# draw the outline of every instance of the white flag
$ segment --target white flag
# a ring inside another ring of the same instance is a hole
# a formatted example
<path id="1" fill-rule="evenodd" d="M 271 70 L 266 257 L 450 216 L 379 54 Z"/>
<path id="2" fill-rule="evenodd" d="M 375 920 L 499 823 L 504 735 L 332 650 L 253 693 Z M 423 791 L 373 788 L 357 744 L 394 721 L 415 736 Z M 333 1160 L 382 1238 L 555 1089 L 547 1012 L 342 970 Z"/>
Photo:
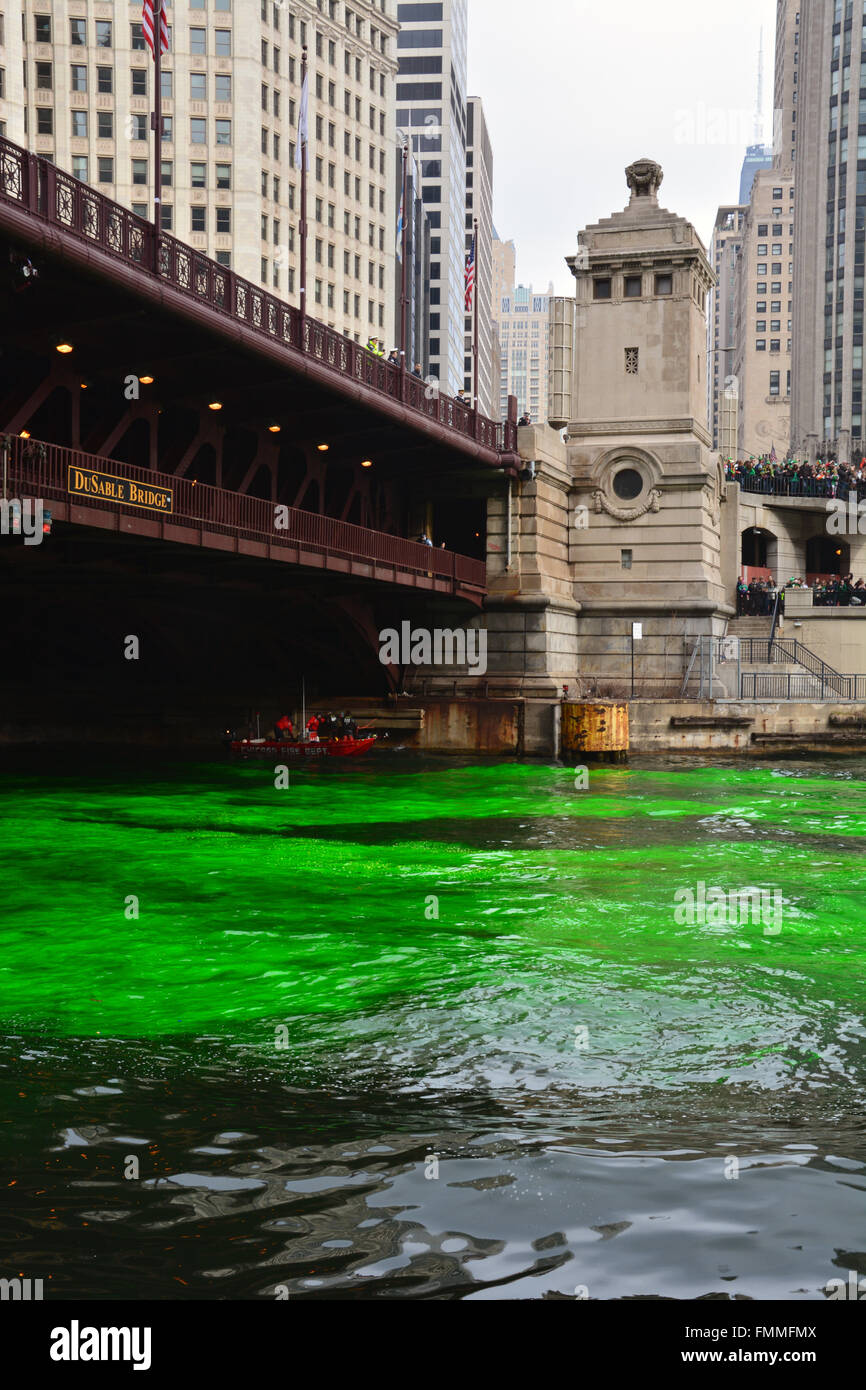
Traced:
<path id="1" fill-rule="evenodd" d="M 300 170 L 304 159 L 304 168 L 309 171 L 309 159 L 307 146 L 308 140 L 308 108 L 309 86 L 309 71 L 305 76 L 300 99 L 299 109 L 297 138 L 295 152 L 295 167 Z"/>

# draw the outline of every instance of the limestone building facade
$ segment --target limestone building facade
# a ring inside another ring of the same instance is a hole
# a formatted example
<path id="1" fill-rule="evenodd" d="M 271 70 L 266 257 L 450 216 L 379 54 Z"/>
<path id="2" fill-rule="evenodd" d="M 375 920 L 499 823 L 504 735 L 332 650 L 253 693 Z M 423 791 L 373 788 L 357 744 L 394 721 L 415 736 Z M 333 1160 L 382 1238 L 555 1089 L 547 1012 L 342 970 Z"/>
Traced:
<path id="1" fill-rule="evenodd" d="M 398 25 L 395 0 L 298 0 L 290 6 L 270 0 L 168 0 L 171 46 L 162 59 L 163 133 L 160 175 L 164 230 L 292 302 L 297 302 L 299 175 L 294 166 L 302 45 L 307 44 L 310 75 L 307 282 L 308 309 L 314 316 L 357 340 L 381 335 L 390 347 L 398 340 L 395 319 L 396 132 L 394 112 Z M 147 218 L 153 217 L 153 62 L 141 30 L 141 4 L 113 0 L 0 0 L 0 131 Z"/>

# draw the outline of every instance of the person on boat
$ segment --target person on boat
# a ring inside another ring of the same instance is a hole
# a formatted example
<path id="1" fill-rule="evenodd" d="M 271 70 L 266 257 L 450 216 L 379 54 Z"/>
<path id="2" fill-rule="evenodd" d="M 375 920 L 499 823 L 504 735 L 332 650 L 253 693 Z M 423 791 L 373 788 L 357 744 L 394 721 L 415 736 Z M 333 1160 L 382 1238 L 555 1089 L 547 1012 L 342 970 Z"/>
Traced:
<path id="1" fill-rule="evenodd" d="M 344 711 L 342 718 L 342 729 L 344 737 L 349 738 L 354 738 L 357 733 L 357 725 L 355 721 L 351 716 L 348 711 Z"/>
<path id="2" fill-rule="evenodd" d="M 319 742 L 319 735 L 318 733 L 321 721 L 320 716 L 313 714 L 308 721 L 307 726 L 307 731 L 310 741 Z"/>
<path id="3" fill-rule="evenodd" d="M 293 725 L 291 720 L 285 713 L 276 723 L 275 728 L 278 740 L 287 741 L 293 739 Z"/>

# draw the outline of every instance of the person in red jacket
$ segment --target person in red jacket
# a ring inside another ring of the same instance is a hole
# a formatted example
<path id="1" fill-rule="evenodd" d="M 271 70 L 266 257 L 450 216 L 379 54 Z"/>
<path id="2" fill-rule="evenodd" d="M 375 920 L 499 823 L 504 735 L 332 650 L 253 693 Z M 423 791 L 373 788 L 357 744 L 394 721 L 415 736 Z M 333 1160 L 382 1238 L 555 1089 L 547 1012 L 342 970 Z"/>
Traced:
<path id="1" fill-rule="evenodd" d="M 284 741 L 292 740 L 293 736 L 293 727 L 291 719 L 287 715 L 283 715 L 277 722 L 275 726 L 278 738 Z"/>
<path id="2" fill-rule="evenodd" d="M 320 723 L 320 717 L 313 714 L 307 724 L 307 732 L 311 741 L 319 742 L 318 731 Z"/>

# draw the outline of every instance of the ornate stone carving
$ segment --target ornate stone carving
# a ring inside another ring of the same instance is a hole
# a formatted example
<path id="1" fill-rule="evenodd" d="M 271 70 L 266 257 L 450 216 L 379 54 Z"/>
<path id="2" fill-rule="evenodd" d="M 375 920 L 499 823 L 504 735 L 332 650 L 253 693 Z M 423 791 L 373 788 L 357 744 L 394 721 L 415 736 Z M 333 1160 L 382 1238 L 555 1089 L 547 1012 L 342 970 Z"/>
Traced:
<path id="1" fill-rule="evenodd" d="M 635 521 L 650 512 L 659 512 L 661 504 L 661 493 L 659 489 L 652 488 L 645 501 L 636 508 L 626 509 L 618 508 L 611 504 L 606 495 L 601 489 L 594 491 L 594 506 L 596 513 L 605 513 L 615 520 L 623 524 Z"/>
<path id="2" fill-rule="evenodd" d="M 707 507 L 713 524 L 717 529 L 720 525 L 721 515 L 721 506 L 717 480 L 714 477 L 707 482 L 704 490 L 707 497 Z"/>
<path id="3" fill-rule="evenodd" d="M 650 198 L 656 197 L 664 177 L 662 167 L 655 161 L 645 158 L 636 161 L 627 168 L 625 172 L 632 199 L 645 197 Z"/>

